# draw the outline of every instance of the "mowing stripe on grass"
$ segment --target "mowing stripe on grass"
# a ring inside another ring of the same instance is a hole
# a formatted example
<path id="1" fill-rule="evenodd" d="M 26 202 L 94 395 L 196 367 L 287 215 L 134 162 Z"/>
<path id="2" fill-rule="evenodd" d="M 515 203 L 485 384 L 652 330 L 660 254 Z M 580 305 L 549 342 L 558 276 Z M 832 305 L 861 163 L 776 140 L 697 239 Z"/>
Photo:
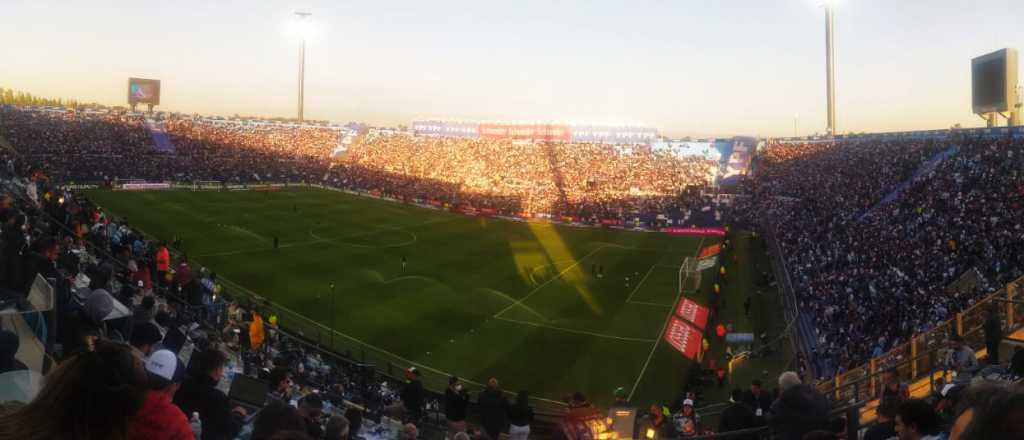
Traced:
<path id="1" fill-rule="evenodd" d="M 493 317 L 497 318 L 504 313 L 514 307 L 523 303 L 530 297 L 538 292 L 548 284 L 558 279 L 568 271 L 577 266 L 587 258 L 608 246 L 606 245 L 601 245 L 578 260 L 573 264 L 564 269 L 554 277 L 543 283 L 527 294 L 527 295 L 493 315 Z"/>
<path id="2" fill-rule="evenodd" d="M 673 314 L 675 304 L 673 304 L 669 311 L 661 328 L 653 344 L 650 352 L 637 378 L 626 401 L 631 400 L 651 361 L 661 339 L 661 336 L 668 324 Z M 703 247 L 703 243 L 706 238 L 702 236 L 692 258 L 696 258 Z M 683 286 L 679 286 L 680 290 L 675 302 L 678 302 L 680 297 L 684 294 L 682 293 Z M 683 284 L 689 277 L 689 273 L 687 273 L 683 280 Z M 697 287 L 699 290 L 700 286 Z"/>
<path id="3" fill-rule="evenodd" d="M 606 334 L 562 327 L 514 319 L 495 316 L 495 319 L 497 319 L 509 322 L 560 331 L 584 335 L 629 342 L 640 342 L 649 343 L 655 341 L 651 339 L 643 338 L 626 337 Z"/>

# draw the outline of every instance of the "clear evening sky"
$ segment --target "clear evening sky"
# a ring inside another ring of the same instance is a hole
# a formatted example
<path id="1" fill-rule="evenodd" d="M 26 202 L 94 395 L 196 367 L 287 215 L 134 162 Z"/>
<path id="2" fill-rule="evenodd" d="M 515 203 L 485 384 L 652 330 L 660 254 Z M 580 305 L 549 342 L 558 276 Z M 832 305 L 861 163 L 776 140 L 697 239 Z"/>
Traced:
<path id="1" fill-rule="evenodd" d="M 388 125 L 406 124 L 416 117 L 648 124 L 670 135 L 791 135 L 797 114 L 800 135 L 825 131 L 824 13 L 815 0 L 594 0 L 276 1 L 100 1 L 4 0 L 0 17 L 0 86 L 28 91 L 41 96 L 71 98 L 113 105 L 125 103 L 128 76 L 162 79 L 162 109 L 224 115 L 295 116 L 298 44 L 286 26 L 294 9 L 313 12 L 318 33 L 307 47 L 306 118 Z M 885 131 L 983 125 L 970 111 L 970 58 L 1004 47 L 1024 48 L 1024 0 L 838 0 L 836 19 L 838 118 L 839 131 Z"/>

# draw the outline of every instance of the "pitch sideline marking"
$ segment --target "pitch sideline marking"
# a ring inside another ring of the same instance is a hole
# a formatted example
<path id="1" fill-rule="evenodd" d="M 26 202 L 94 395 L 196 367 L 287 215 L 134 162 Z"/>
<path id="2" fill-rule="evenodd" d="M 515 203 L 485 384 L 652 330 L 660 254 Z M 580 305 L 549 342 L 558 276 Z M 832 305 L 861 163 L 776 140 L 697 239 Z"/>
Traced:
<path id="1" fill-rule="evenodd" d="M 661 335 L 667 325 L 673 314 L 674 303 L 666 316 L 665 321 L 652 345 L 651 350 L 637 378 L 626 401 L 631 400 L 651 361 L 661 339 Z M 693 255 L 693 258 L 696 258 L 703 247 L 703 243 L 706 237 L 702 236 L 696 250 Z M 683 285 L 689 279 L 689 273 L 687 273 L 683 280 Z M 676 302 L 683 294 L 682 290 L 677 297 Z M 681 291 L 684 286 L 680 286 Z M 700 286 L 697 287 L 699 290 Z"/>
<path id="2" fill-rule="evenodd" d="M 555 326 L 544 324 L 495 316 L 496 319 L 519 324 L 537 327 L 590 336 L 629 342 L 645 342 L 649 343 L 656 340 L 645 338 L 640 338 L 626 337 L 606 334 Z"/>
<path id="3" fill-rule="evenodd" d="M 577 266 L 586 259 L 597 252 L 608 246 L 606 245 L 602 245 L 580 258 L 575 263 L 564 269 L 555 276 L 538 286 L 532 291 L 525 296 L 493 315 L 492 317 L 498 318 L 501 315 L 512 308 L 525 302 L 529 298 L 538 292 L 548 284 L 560 278 L 568 271 Z"/>

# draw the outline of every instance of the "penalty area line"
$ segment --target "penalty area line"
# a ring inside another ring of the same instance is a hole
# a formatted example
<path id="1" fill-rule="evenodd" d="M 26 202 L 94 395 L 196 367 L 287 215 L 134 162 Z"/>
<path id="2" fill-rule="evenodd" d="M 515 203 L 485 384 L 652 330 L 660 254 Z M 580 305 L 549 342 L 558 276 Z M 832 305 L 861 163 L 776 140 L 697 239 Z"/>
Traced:
<path id="1" fill-rule="evenodd" d="M 651 350 L 640 372 L 635 381 L 626 401 L 632 400 L 633 396 L 647 369 L 660 342 L 662 334 L 673 316 L 673 310 L 676 304 L 673 304 L 668 313 L 656 339 L 654 339 Z M 702 236 L 696 250 L 693 254 L 692 258 L 696 258 L 703 247 L 703 243 L 706 237 Z M 675 303 L 678 303 L 679 298 L 683 296 L 683 292 L 681 290 L 676 298 Z M 689 277 L 688 272 L 683 280 L 684 286 Z M 678 289 L 683 290 L 682 285 Z"/>
<path id="2" fill-rule="evenodd" d="M 514 307 L 523 304 L 525 301 L 538 292 L 544 287 L 550 283 L 560 278 L 568 271 L 574 268 L 586 259 L 606 247 L 608 245 L 602 245 L 585 255 L 574 263 L 561 271 L 558 274 L 547 281 L 541 284 L 522 298 L 516 301 L 495 314 L 491 317 L 498 318 L 503 314 Z"/>
<path id="3" fill-rule="evenodd" d="M 628 342 L 639 342 L 648 343 L 656 341 L 648 338 L 637 338 L 612 335 L 600 333 L 554 326 L 550 325 L 501 317 L 494 317 L 497 319 L 509 322 L 536 327 L 584 335 Z"/>

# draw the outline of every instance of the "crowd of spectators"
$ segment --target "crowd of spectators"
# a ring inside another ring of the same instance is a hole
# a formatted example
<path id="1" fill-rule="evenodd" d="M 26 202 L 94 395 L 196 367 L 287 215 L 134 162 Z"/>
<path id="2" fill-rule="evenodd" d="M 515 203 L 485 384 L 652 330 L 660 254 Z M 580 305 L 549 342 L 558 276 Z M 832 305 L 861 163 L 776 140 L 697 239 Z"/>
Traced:
<path id="1" fill-rule="evenodd" d="M 531 143 L 518 141 L 393 135 L 374 137 L 353 147 L 343 158 L 342 164 L 414 179 L 420 184 L 405 187 L 386 185 L 387 191 L 400 191 L 409 197 L 448 199 L 446 191 L 453 192 L 471 204 L 496 208 L 512 214 L 521 212 L 544 213 L 585 218 L 610 218 L 638 212 L 665 213 L 682 208 L 679 195 L 690 186 L 704 186 L 712 182 L 717 172 L 718 163 L 695 157 L 678 157 L 668 153 L 654 151 L 645 145 L 625 146 L 594 144 Z"/>
<path id="2" fill-rule="evenodd" d="M 1024 185 L 1024 140 L 978 138 L 947 140 L 877 140 L 800 144 L 771 144 L 759 155 L 755 177 L 744 185 L 751 197 L 739 200 L 734 213 L 737 217 L 767 225 L 775 231 L 797 292 L 800 310 L 814 320 L 818 351 L 813 358 L 826 361 L 821 370 L 836 372 L 862 364 L 959 312 L 982 296 L 1024 273 L 1024 194 L 1021 190 Z M 931 167 L 921 167 L 931 158 L 953 147 L 959 149 L 946 160 Z M 960 289 L 948 288 L 964 274 L 978 279 Z M 905 190 L 888 197 L 903 182 L 910 182 Z"/>
<path id="3" fill-rule="evenodd" d="M 213 181 L 231 184 L 263 182 L 307 182 L 375 192 L 397 198 L 497 210 L 504 215 L 545 214 L 589 221 L 638 215 L 669 215 L 677 217 L 700 202 L 682 195 L 687 188 L 703 187 L 712 182 L 718 170 L 717 162 L 695 157 L 679 157 L 641 145 L 536 143 L 496 140 L 417 137 L 404 134 L 367 136 L 352 144 L 344 155 L 334 156 L 340 132 L 328 127 L 311 127 L 210 120 L 190 116 L 168 115 L 160 120 L 175 150 L 171 152 L 156 150 L 141 116 L 117 113 L 38 111 L 7 108 L 0 120 L 0 129 L 21 155 L 37 165 L 37 171 L 63 182 L 106 182 L 135 180 L 194 182 Z"/>
<path id="4" fill-rule="evenodd" d="M 0 410 L 0 438 L 348 438 L 384 415 L 422 425 L 430 411 L 440 414 L 449 438 L 496 438 L 503 432 L 517 439 L 528 437 L 533 416 L 525 391 L 511 402 L 494 380 L 473 400 L 456 377 L 438 402 L 429 402 L 415 368 L 397 381 L 343 357 L 330 357 L 284 332 L 260 304 L 222 289 L 213 271 L 192 267 L 184 256 L 171 257 L 173 245 L 149 240 L 121 220 L 106 217 L 86 200 L 55 183 L 125 179 L 213 180 L 242 183 L 266 180 L 322 182 L 406 198 L 493 208 L 505 213 L 536 212 L 598 218 L 636 212 L 664 212 L 686 206 L 678 194 L 713 177 L 716 165 L 697 159 L 682 159 L 638 147 L 387 136 L 364 139 L 339 159 L 332 156 L 337 134 L 331 129 L 218 123 L 175 116 L 162 121 L 176 148 L 173 153 L 155 151 L 141 118 L 120 114 L 5 110 L 0 119 L 0 132 L 16 151 L 2 154 L 8 191 L 0 200 L 0 283 L 4 297 L 22 301 L 38 275 L 56 285 L 56 335 L 38 335 L 58 364 L 33 402 Z M 991 289 L 1021 275 L 1024 268 L 1024 156 L 1024 141 L 1005 139 L 957 139 L 958 151 L 939 165 L 915 176 L 923 163 L 951 146 L 944 142 L 916 140 L 770 145 L 758 155 L 756 176 L 742 185 L 751 197 L 738 198 L 731 215 L 773 228 L 795 281 L 801 311 L 816 317 L 817 358 L 843 370 L 880 354 L 960 310 Z M 1021 433 L 1022 392 L 1016 387 L 952 384 L 927 400 L 912 400 L 900 384 L 887 381 L 878 425 L 908 440 L 961 431 L 968 438 L 997 438 L 1001 432 Z M 749 393 L 737 390 L 718 427 L 722 431 L 767 426 L 784 438 L 835 438 L 842 430 L 825 399 L 793 373 L 786 373 L 773 394 L 752 383 Z M 666 437 L 688 437 L 714 430 L 702 424 L 692 395 L 668 407 L 654 405 L 644 420 Z M 224 394 L 237 374 L 268 382 L 267 405 L 255 416 Z M 962 373 L 980 370 L 971 349 L 958 340 L 950 366 Z M 10 333 L 0 333 L 0 373 L 25 368 L 14 359 Z M 970 270 L 980 277 L 967 291 L 946 288 Z M 402 438 L 415 438 L 420 429 L 412 423 L 401 427 Z M 71 414 L 57 423 L 40 423 L 52 411 Z M 570 401 L 570 410 L 590 407 L 581 394 Z M 913 179 L 905 191 L 882 203 L 900 183 Z M 133 313 L 113 318 L 116 303 L 126 305 Z M 467 423 L 472 408 L 481 422 L 476 430 Z"/>

